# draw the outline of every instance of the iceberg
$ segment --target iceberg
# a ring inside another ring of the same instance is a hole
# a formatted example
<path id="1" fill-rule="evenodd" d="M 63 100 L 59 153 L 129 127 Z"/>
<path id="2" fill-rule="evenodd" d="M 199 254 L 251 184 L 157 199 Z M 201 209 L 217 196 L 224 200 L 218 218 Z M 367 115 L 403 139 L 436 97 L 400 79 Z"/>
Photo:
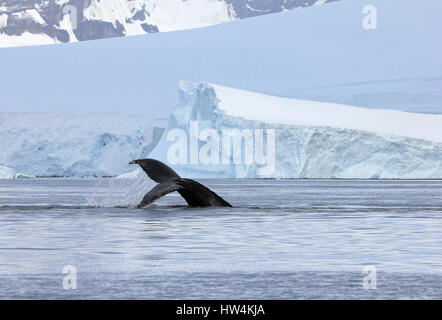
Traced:
<path id="1" fill-rule="evenodd" d="M 0 144 L 0 165 L 11 168 L 23 176 L 29 175 L 46 177 L 59 176 L 79 177 L 88 176 L 114 176 L 126 173 L 133 169 L 127 163 L 134 159 L 148 156 L 159 140 L 164 130 L 165 125 L 163 120 L 154 120 L 146 116 L 111 114 L 79 114 L 57 113 L 0 113 L 0 131 L 1 135 Z M 2 169 L 3 175 L 11 176 L 12 172 Z"/>
<path id="2" fill-rule="evenodd" d="M 442 178 L 442 115 L 422 114 L 384 109 L 371 109 L 340 104 L 277 97 L 230 88 L 203 82 L 199 83 L 181 81 L 179 87 L 179 101 L 171 113 L 167 129 L 151 156 L 156 158 L 176 168 L 178 173 L 192 178 L 211 177 L 234 178 L 344 178 L 371 179 L 433 179 Z M 240 132 L 241 144 L 237 144 L 242 156 L 235 155 L 235 146 L 232 153 L 232 132 Z M 262 175 L 263 157 L 271 158 L 273 153 L 273 169 Z M 247 146 L 246 137 L 255 141 Z M 255 151 L 261 142 L 260 155 Z M 243 134 L 245 130 L 252 130 L 251 134 Z"/>
<path id="3" fill-rule="evenodd" d="M 7 167 L 0 166 L 0 179 L 14 179 L 16 178 L 16 174 L 15 170 L 12 169 Z"/>
<path id="4" fill-rule="evenodd" d="M 11 180 L 12 179 L 30 179 L 35 178 L 34 176 L 30 175 L 26 175 L 18 173 L 14 170 L 14 169 L 2 166 L 0 166 L 0 180 L 5 179 Z"/>

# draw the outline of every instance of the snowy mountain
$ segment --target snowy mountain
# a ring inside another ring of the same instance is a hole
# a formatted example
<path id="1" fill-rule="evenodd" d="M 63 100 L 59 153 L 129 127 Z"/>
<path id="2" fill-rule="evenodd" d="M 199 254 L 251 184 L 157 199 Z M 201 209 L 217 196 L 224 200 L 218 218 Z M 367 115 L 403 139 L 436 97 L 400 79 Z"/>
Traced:
<path id="1" fill-rule="evenodd" d="M 417 114 L 393 110 L 371 109 L 330 103 L 281 98 L 204 83 L 180 82 L 179 102 L 170 117 L 168 129 L 151 155 L 173 166 L 184 176 L 195 177 L 255 178 L 260 176 L 281 178 L 442 178 L 442 115 Z M 239 157 L 235 159 L 235 153 L 233 132 L 242 132 Z M 261 175 L 262 167 L 274 166 Z M 251 138 L 251 145 L 245 142 L 247 137 Z M 247 156 L 253 161 L 247 163 Z"/>
<path id="2" fill-rule="evenodd" d="M 112 37 L 177 30 L 202 27 L 260 15 L 338 0 L 269 0 L 265 1 L 255 0 L 89 0 L 0 0 L 0 47 L 4 47 L 72 42 Z"/>
<path id="3" fill-rule="evenodd" d="M 145 116 L 132 116 L 113 114 L 73 114 L 51 113 L 0 113 L 0 131 L 2 138 L 0 142 L 0 166 L 9 168 L 3 168 L 0 178 L 13 178 L 18 171 L 23 175 L 48 176 L 111 176 L 130 171 L 129 161 L 141 157 L 148 156 L 159 140 L 164 130 L 163 122 L 153 120 Z"/>

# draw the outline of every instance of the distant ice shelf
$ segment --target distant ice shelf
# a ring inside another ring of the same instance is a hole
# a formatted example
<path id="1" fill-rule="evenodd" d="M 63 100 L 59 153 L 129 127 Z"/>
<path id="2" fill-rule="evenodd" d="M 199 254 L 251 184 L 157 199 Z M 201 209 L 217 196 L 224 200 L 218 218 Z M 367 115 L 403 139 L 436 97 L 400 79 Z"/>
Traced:
<path id="1" fill-rule="evenodd" d="M 115 176 L 132 170 L 128 162 L 136 158 L 148 156 L 159 140 L 164 130 L 164 122 L 154 120 L 146 116 L 111 114 L 78 114 L 56 113 L 0 113 L 0 165 L 27 175 L 42 176 L 67 176 L 71 177 L 90 176 Z"/>

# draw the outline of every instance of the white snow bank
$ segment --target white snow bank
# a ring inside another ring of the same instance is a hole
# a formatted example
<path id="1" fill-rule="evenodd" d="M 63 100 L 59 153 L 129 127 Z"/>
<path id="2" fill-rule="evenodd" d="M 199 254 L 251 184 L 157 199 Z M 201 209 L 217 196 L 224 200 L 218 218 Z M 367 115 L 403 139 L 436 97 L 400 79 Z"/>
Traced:
<path id="1" fill-rule="evenodd" d="M 60 42 L 56 40 L 45 34 L 34 34 L 27 32 L 22 33 L 24 34 L 10 36 L 0 32 L 0 48 L 7 47 L 29 46 L 36 45 L 56 44 Z"/>
<path id="2" fill-rule="evenodd" d="M 270 136 L 270 130 L 274 130 L 274 170 L 265 177 L 282 178 L 395 178 L 399 179 L 432 178 L 442 178 L 442 115 L 417 114 L 390 110 L 367 109 L 336 104 L 275 97 L 204 83 L 180 82 L 179 100 L 170 117 L 168 129 L 151 156 L 169 164 L 185 177 L 260 178 L 259 170 L 263 166 L 255 160 L 247 165 L 245 161 L 235 162 L 231 153 L 226 155 L 222 141 L 217 141 L 210 147 L 215 154 L 215 158 L 210 158 L 212 162 L 202 161 L 201 154 L 208 142 L 201 134 L 215 131 L 215 135 L 222 138 L 223 130 L 260 130 Z M 184 160 L 169 162 L 171 152 L 177 145 L 177 130 L 181 130 L 189 141 Z M 190 138 L 192 134 L 190 122 L 198 122 L 197 142 L 193 146 Z M 246 154 L 253 155 L 253 150 L 240 150 L 244 159 Z M 267 140 L 267 148 L 267 152 L 271 147 L 271 140 Z"/>
<path id="3" fill-rule="evenodd" d="M 47 24 L 46 23 L 45 20 L 44 20 L 36 9 L 30 9 L 25 11 L 25 14 L 28 16 L 37 23 L 43 25 Z"/>
<path id="4" fill-rule="evenodd" d="M 193 1 L 169 0 L 163 0 L 159 1 L 152 1 L 146 4 L 146 9 L 150 14 L 148 21 L 150 24 L 157 25 L 160 32 L 171 31 L 195 28 L 204 27 L 231 21 L 236 19 L 234 12 L 229 4 L 224 1 L 213 0 Z"/>

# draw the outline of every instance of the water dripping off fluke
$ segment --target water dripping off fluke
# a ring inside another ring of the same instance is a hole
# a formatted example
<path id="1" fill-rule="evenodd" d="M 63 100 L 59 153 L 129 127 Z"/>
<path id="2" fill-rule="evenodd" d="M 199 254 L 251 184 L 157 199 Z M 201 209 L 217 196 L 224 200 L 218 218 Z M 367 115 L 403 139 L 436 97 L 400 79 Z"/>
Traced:
<path id="1" fill-rule="evenodd" d="M 124 179 L 116 178 L 107 179 L 105 183 L 98 186 L 94 193 L 86 197 L 87 202 L 87 206 L 102 208 L 110 208 L 117 207 L 136 208 L 144 196 L 155 184 L 152 180 L 150 180 L 142 170 L 138 170 L 136 174 L 133 177 Z"/>

